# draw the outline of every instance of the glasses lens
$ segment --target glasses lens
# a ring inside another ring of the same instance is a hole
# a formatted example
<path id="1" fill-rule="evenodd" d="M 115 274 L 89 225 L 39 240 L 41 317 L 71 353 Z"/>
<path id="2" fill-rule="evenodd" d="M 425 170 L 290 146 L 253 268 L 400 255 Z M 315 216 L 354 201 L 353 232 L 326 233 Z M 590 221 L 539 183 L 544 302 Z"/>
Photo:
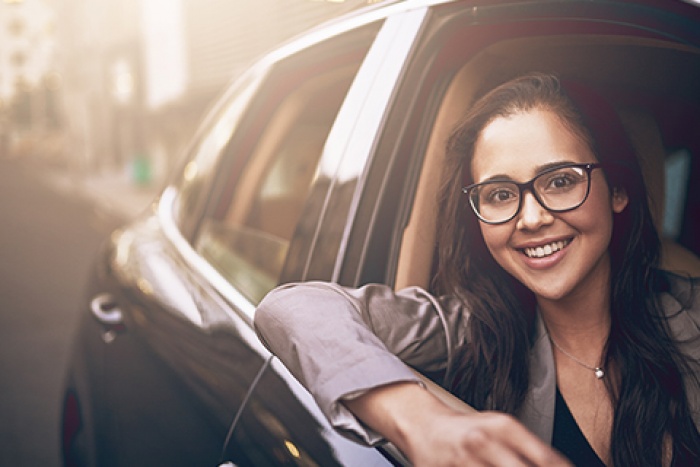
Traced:
<path id="1" fill-rule="evenodd" d="M 547 209 L 561 211 L 575 208 L 585 200 L 589 185 L 589 173 L 584 167 L 566 167 L 549 172 L 543 173 L 535 179 L 533 184 L 539 198 Z"/>
<path id="2" fill-rule="evenodd" d="M 505 221 L 512 217 L 518 211 L 520 192 L 519 188 L 516 184 L 509 182 L 489 182 L 472 188 L 469 193 L 471 205 L 477 214 L 485 221 L 495 223 Z"/>

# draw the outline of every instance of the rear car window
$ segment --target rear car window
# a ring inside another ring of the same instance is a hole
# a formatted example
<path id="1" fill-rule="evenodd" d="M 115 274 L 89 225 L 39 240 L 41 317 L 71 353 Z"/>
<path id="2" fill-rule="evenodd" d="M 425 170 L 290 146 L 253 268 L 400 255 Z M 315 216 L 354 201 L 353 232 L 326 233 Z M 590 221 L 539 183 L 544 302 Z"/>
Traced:
<path id="1" fill-rule="evenodd" d="M 356 37 L 340 36 L 323 44 L 324 50 L 335 50 L 334 54 L 318 53 L 312 49 L 292 56 L 275 66 L 257 92 L 245 116 L 226 145 L 222 159 L 218 166 L 208 206 L 193 239 L 194 248 L 204 257 L 240 292 L 254 304 L 279 282 L 291 240 L 295 234 L 308 194 L 314 182 L 326 140 L 344 99 L 377 30 L 376 25 L 371 25 L 369 35 L 366 29 L 347 33 Z"/>

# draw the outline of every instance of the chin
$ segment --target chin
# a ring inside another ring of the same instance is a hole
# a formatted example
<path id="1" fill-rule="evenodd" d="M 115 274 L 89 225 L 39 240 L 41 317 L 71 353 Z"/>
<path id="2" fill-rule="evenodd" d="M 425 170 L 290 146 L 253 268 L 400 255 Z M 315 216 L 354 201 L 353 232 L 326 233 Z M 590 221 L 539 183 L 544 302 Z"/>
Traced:
<path id="1" fill-rule="evenodd" d="M 564 300 L 570 295 L 571 289 L 564 285 L 552 285 L 552 283 L 544 284 L 529 284 L 525 282 L 523 284 L 533 293 L 538 301 L 543 300 L 553 302 Z"/>

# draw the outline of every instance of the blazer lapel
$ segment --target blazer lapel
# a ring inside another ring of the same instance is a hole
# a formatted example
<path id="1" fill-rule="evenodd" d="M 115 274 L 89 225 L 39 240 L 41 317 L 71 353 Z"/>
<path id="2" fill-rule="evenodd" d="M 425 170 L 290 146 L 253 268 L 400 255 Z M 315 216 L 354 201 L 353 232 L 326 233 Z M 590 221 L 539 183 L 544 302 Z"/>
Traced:
<path id="1" fill-rule="evenodd" d="M 551 445 L 554 419 L 556 387 L 556 371 L 551 343 L 547 337 L 547 333 L 542 318 L 538 312 L 536 320 L 534 344 L 530 352 L 529 365 L 530 388 L 518 415 L 518 419 L 529 429 L 547 443 Z"/>

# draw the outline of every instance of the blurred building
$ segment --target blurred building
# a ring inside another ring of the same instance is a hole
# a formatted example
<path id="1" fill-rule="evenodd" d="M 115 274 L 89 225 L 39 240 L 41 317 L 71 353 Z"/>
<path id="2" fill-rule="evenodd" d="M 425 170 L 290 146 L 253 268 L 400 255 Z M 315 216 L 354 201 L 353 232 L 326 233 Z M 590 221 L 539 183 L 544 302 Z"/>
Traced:
<path id="1" fill-rule="evenodd" d="M 0 157 L 7 156 L 11 149 L 19 153 L 32 150 L 29 135 L 33 133 L 41 133 L 43 142 L 52 140 L 59 123 L 57 103 L 57 77 L 53 70 L 53 60 L 55 42 L 54 31 L 54 19 L 51 8 L 41 0 L 0 0 Z M 45 144 L 44 151 L 49 153 L 50 147 Z"/>
<path id="2" fill-rule="evenodd" d="M 205 111 L 230 81 L 257 57 L 289 38 L 321 22 L 377 0 L 46 0 L 54 7 L 56 26 L 56 67 L 61 77 L 62 115 L 69 141 L 68 163 L 71 167 L 87 171 L 114 170 L 133 170 L 137 181 L 158 183 L 177 164 L 188 141 Z"/>

